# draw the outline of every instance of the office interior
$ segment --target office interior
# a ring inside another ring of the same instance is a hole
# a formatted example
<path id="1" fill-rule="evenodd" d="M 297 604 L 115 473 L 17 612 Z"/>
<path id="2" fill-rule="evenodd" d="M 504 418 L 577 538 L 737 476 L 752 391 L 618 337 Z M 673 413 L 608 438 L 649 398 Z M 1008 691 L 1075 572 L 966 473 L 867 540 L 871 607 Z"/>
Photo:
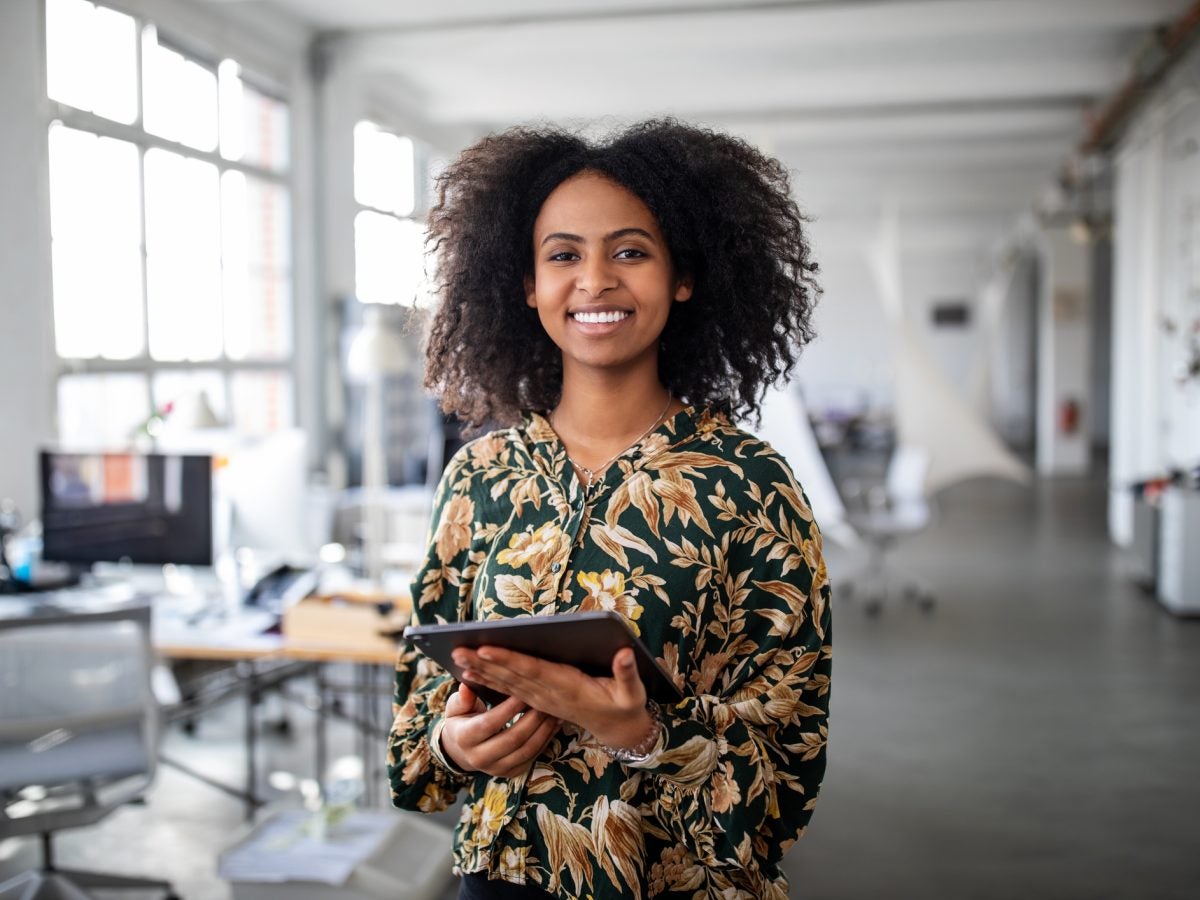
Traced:
<path id="1" fill-rule="evenodd" d="M 1196 896 L 1200 654 L 1200 4 L 1179 0 L 848 0 L 391 3 L 375 0 L 4 0 L 0 5 L 0 496 L 10 572 L 33 579 L 85 575 L 80 592 L 133 582 L 157 615 L 188 597 L 185 616 L 232 615 L 255 585 L 273 592 L 270 615 L 307 592 L 367 595 L 366 613 L 396 625 L 440 468 L 464 437 L 421 389 L 421 328 L 432 302 L 421 226 L 439 170 L 471 141 L 512 124 L 552 121 L 594 132 L 665 114 L 735 133 L 784 162 L 809 226 L 823 289 L 813 342 L 757 424 L 800 473 L 826 537 L 837 624 L 828 777 L 809 832 L 785 858 L 794 897 L 1179 898 Z M 313 693 L 359 676 L 359 663 L 337 655 L 245 705 L 237 695 L 192 718 L 169 715 L 179 682 L 161 696 L 163 757 L 141 800 L 53 837 L 61 864 L 163 879 L 179 897 L 219 900 L 304 890 L 286 879 L 267 888 L 222 875 L 219 860 L 277 817 L 329 803 L 330 772 L 367 772 L 353 802 L 391 818 L 377 768 L 386 734 L 386 663 L 369 665 L 376 720 L 343 715 L 358 699 L 334 688 L 330 720 L 313 712 Z M 214 462 L 210 559 L 123 563 L 111 548 L 55 552 L 36 524 L 64 471 L 151 489 L 147 456 L 207 455 Z M 0 882 L 39 865 L 41 844 L 27 834 L 0 841 Z M 240 785 L 246 779 L 245 728 L 259 731 L 250 772 L 259 807 L 190 773 Z M 400 896 L 455 896 L 444 866 L 440 882 Z"/>

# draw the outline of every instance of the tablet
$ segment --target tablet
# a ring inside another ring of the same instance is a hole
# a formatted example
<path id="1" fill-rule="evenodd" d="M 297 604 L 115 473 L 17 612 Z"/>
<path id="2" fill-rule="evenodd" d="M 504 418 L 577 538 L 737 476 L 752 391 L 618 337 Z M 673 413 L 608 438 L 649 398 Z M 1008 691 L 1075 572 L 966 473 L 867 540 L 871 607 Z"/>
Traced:
<path id="1" fill-rule="evenodd" d="M 663 703 L 676 704 L 683 696 L 642 641 L 631 631 L 623 617 L 611 610 L 543 616 L 523 616 L 505 619 L 413 626 L 404 629 L 404 638 L 462 682 L 462 669 L 454 664 L 451 654 L 456 647 L 496 646 L 555 662 L 572 665 L 595 677 L 612 676 L 612 656 L 623 647 L 633 647 L 639 672 L 650 698 Z M 485 702 L 494 705 L 507 696 L 492 689 L 470 685 Z"/>

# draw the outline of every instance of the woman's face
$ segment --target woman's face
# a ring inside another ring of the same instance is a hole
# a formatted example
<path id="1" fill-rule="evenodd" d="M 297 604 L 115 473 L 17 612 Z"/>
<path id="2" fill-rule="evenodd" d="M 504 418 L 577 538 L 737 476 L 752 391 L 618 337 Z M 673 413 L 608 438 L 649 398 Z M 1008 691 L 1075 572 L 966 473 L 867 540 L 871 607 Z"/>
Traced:
<path id="1" fill-rule="evenodd" d="M 533 235 L 534 273 L 526 282 L 527 304 L 537 309 L 543 328 L 563 353 L 564 376 L 576 368 L 624 373 L 642 367 L 657 374 L 658 342 L 673 303 L 688 300 L 692 292 L 691 280 L 675 278 L 668 249 L 657 220 L 643 202 L 628 190 L 596 172 L 582 172 L 561 183 L 546 199 L 535 222 Z"/>

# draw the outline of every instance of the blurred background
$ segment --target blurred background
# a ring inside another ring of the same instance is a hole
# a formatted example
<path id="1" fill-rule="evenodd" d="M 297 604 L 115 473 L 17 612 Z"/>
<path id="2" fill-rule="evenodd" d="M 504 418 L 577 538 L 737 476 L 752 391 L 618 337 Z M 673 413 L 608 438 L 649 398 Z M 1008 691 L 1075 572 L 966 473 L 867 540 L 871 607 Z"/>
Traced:
<path id="1" fill-rule="evenodd" d="M 596 133 L 663 114 L 737 134 L 785 164 L 809 226 L 823 289 L 815 330 L 790 383 L 769 392 L 759 430 L 793 462 L 825 533 L 837 618 L 829 774 L 810 832 L 786 858 L 795 897 L 1178 898 L 1198 896 L 1200 625 L 1200 438 L 1200 5 L 1184 0 L 658 0 L 398 3 L 381 0 L 0 0 L 0 515 L 8 587 L 70 594 L 133 581 L 154 608 L 158 655 L 171 661 L 196 612 L 165 639 L 160 609 L 191 594 L 229 610 L 282 579 L 273 613 L 299 596 L 353 594 L 374 603 L 401 603 L 441 468 L 462 437 L 421 390 L 422 329 L 431 305 L 423 223 L 437 172 L 471 141 L 514 123 L 554 122 Z M 244 816 L 240 799 L 163 767 L 138 805 L 62 834 L 62 860 L 167 878 L 185 898 L 258 897 L 216 863 Z M 294 772 L 310 769 L 312 703 L 252 747 L 247 786 L 264 800 L 245 829 L 302 800 Z M 165 752 L 244 780 L 242 708 L 228 702 L 193 720 L 159 692 Z M 133 504 L 142 518 L 156 502 L 204 506 L 201 531 L 173 532 L 162 546 L 99 539 L 105 522 L 78 511 Z M 213 477 L 194 495 L 169 488 L 172 454 L 208 455 Z M 333 722 L 327 755 L 366 759 L 359 781 L 379 780 L 353 723 Z M 39 864 L 39 847 L 27 835 L 0 841 L 0 878 Z M 376 706 L 386 705 L 387 665 L 372 665 Z M 0 783 L 6 803 L 29 786 Z"/>

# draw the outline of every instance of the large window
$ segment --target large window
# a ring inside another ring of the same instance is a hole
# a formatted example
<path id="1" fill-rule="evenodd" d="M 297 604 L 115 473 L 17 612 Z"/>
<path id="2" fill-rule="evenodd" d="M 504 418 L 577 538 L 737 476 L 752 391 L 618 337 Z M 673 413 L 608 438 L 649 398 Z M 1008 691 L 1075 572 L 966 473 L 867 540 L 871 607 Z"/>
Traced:
<path id="1" fill-rule="evenodd" d="M 293 423 L 293 323 L 289 172 L 289 110 L 282 94 L 229 59 L 205 58 L 146 21 L 82 0 L 47 0 L 47 89 L 55 117 L 49 129 L 53 294 L 56 350 L 64 365 L 57 392 L 60 439 L 67 443 L 124 444 L 150 416 L 183 395 L 203 392 L 217 417 L 244 431 L 266 431 Z"/>
<path id="2" fill-rule="evenodd" d="M 424 248 L 425 228 L 414 218 L 418 204 L 418 168 L 414 143 L 410 138 L 394 134 L 369 121 L 360 121 L 354 130 L 354 193 L 359 209 L 355 219 L 356 295 L 361 302 L 396 304 L 412 307 L 427 306 L 427 285 Z"/>

